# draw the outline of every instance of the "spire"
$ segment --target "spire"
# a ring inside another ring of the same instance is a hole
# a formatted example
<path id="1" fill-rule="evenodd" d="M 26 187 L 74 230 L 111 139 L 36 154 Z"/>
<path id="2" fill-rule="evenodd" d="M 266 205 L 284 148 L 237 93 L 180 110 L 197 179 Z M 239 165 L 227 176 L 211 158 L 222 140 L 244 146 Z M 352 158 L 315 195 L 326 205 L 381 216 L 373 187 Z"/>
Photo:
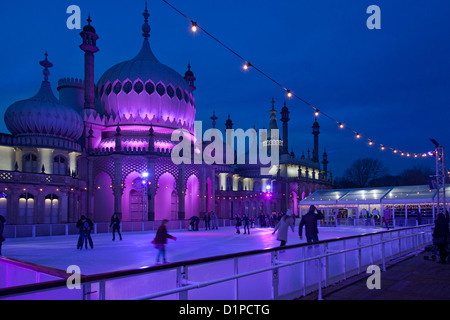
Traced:
<path id="1" fill-rule="evenodd" d="M 214 129 L 216 126 L 216 121 L 218 118 L 215 114 L 215 109 L 213 112 L 213 116 L 210 118 L 212 121 L 212 125 Z"/>
<path id="2" fill-rule="evenodd" d="M 192 92 L 196 90 L 195 83 L 196 79 L 193 72 L 191 70 L 191 66 L 189 61 L 188 65 L 188 69 L 185 74 L 185 76 L 184 78 L 190 87 Z"/>
<path id="3" fill-rule="evenodd" d="M 148 22 L 148 21 L 150 14 L 148 13 L 147 2 L 146 0 L 145 5 L 145 9 L 143 14 L 144 18 L 144 23 L 142 27 L 143 35 L 144 38 L 147 42 L 150 35 L 151 28 L 150 26 Z"/>
<path id="4" fill-rule="evenodd" d="M 228 118 L 225 124 L 226 125 L 226 129 L 232 129 L 233 123 L 230 117 L 230 114 L 228 114 Z"/>
<path id="5" fill-rule="evenodd" d="M 52 63 L 48 61 L 48 55 L 46 51 L 45 53 L 45 59 L 42 61 L 40 61 L 40 65 L 43 67 L 44 67 L 43 73 L 44 77 L 44 81 L 48 82 L 48 78 L 50 74 L 49 70 L 48 69 L 52 67 L 53 67 L 53 65 Z"/>

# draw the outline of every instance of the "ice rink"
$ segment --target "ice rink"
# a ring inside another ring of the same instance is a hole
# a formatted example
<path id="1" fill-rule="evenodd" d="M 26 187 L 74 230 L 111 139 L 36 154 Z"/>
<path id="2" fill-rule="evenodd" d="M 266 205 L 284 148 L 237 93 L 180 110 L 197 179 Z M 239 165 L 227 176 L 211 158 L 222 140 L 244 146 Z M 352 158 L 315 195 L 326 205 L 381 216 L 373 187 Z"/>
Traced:
<path id="1" fill-rule="evenodd" d="M 130 233 L 122 233 L 123 241 L 118 240 L 112 241 L 112 234 L 93 234 L 94 249 L 88 249 L 76 250 L 78 235 L 28 238 L 7 239 L 3 244 L 3 255 L 12 258 L 62 270 L 66 270 L 69 265 L 79 265 L 82 274 L 88 275 L 107 272 L 140 268 L 155 265 L 157 251 L 151 243 L 157 232 L 132 232 Z M 249 234 L 237 234 L 235 227 L 223 227 L 216 230 L 205 231 L 202 227 L 197 232 L 189 231 L 169 230 L 170 234 L 176 237 L 176 241 L 169 239 L 166 249 L 166 255 L 168 262 L 175 262 L 239 252 L 277 247 L 280 243 L 272 233 L 273 228 L 252 228 Z M 380 228 L 360 227 L 320 227 L 319 232 L 319 239 L 322 240 L 375 232 L 384 230 Z M 289 237 L 287 245 L 306 242 L 306 237 L 301 241 L 298 235 L 298 226 L 294 232 L 289 231 Z"/>

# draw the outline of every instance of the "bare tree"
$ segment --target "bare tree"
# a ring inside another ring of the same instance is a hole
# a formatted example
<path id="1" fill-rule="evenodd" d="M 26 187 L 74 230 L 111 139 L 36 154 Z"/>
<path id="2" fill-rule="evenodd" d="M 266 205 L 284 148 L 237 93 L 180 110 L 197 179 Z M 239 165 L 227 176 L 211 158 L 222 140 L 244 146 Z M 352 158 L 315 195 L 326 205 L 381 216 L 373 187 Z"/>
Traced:
<path id="1" fill-rule="evenodd" d="M 368 158 L 364 158 L 353 161 L 353 163 L 346 171 L 343 178 L 344 179 L 353 183 L 357 187 L 368 187 L 370 182 L 371 181 L 379 178 L 385 174 L 387 170 L 379 159 Z"/>

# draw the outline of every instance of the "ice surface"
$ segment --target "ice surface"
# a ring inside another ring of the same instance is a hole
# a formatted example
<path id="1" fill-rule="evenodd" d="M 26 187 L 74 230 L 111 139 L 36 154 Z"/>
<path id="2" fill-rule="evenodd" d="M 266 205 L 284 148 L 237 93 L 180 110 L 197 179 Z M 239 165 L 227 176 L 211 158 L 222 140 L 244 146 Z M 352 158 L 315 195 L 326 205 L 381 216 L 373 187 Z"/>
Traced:
<path id="1" fill-rule="evenodd" d="M 3 255 L 12 258 L 58 269 L 65 270 L 71 265 L 79 266 L 82 274 L 88 275 L 107 272 L 140 268 L 155 265 L 157 251 L 151 243 L 156 232 L 140 232 L 122 233 L 123 241 L 117 239 L 113 242 L 111 234 L 93 234 L 94 249 L 88 249 L 76 250 L 78 235 L 28 238 L 7 239 L 3 244 Z M 176 237 L 176 241 L 169 239 L 166 248 L 166 257 L 169 262 L 175 262 L 232 253 L 276 247 L 280 242 L 276 240 L 276 234 L 272 235 L 273 228 L 255 228 L 251 229 L 250 235 L 241 233 L 237 235 L 235 227 L 222 227 L 217 230 L 183 231 L 169 229 L 169 233 Z M 319 238 L 322 240 L 380 231 L 380 228 L 358 227 L 321 227 L 319 231 Z M 294 232 L 289 232 L 288 245 L 306 242 L 305 235 L 301 242 L 298 236 L 298 226 Z"/>

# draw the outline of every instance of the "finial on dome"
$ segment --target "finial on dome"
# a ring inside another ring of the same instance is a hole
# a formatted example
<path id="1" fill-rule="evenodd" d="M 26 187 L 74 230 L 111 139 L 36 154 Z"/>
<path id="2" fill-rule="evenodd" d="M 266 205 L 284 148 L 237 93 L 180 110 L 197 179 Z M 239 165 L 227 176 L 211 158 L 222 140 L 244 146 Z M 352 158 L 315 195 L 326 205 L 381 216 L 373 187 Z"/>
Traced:
<path id="1" fill-rule="evenodd" d="M 215 110 L 213 110 L 213 116 L 210 118 L 212 121 L 213 128 L 217 127 L 216 126 L 216 121 L 218 118 L 215 114 Z"/>
<path id="2" fill-rule="evenodd" d="M 53 65 L 52 63 L 48 61 L 48 54 L 49 53 L 45 52 L 45 59 L 42 61 L 40 61 L 40 65 L 43 67 L 44 67 L 43 73 L 44 77 L 44 79 L 47 83 L 50 73 L 48 69 L 52 67 L 53 67 Z"/>
<path id="3" fill-rule="evenodd" d="M 143 14 L 144 18 L 144 23 L 142 27 L 143 35 L 143 36 L 147 41 L 150 36 L 150 34 L 151 28 L 148 22 L 148 19 L 150 15 L 148 12 L 147 5 L 147 1 L 145 1 L 145 9 Z"/>

